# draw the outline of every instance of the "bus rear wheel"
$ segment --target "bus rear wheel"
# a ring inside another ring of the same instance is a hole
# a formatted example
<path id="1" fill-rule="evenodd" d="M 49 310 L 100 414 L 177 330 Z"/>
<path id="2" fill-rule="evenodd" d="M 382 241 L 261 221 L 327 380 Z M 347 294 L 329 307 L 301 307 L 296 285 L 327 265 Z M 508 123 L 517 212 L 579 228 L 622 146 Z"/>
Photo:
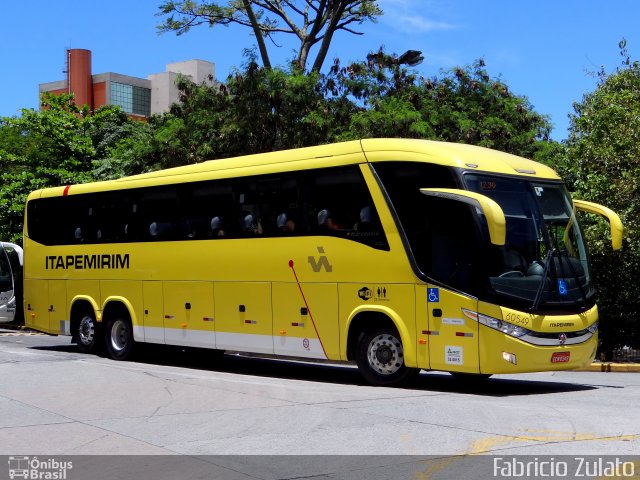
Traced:
<path id="1" fill-rule="evenodd" d="M 99 327 L 94 312 L 87 309 L 80 313 L 78 322 L 75 326 L 75 332 L 73 332 L 79 351 L 83 353 L 94 353 L 98 347 L 100 334 Z"/>
<path id="2" fill-rule="evenodd" d="M 106 349 L 109 357 L 115 360 L 125 360 L 131 357 L 134 349 L 135 342 L 133 336 L 133 331 L 131 321 L 128 316 L 119 312 L 107 321 L 105 338 L 106 342 Z"/>
<path id="3" fill-rule="evenodd" d="M 356 351 L 356 362 L 361 373 L 366 380 L 373 385 L 386 386 L 395 386 L 407 383 L 419 373 L 419 369 L 407 367 L 404 362 L 404 349 L 399 335 L 394 329 L 386 328 L 378 328 L 366 332 L 360 337 Z"/>

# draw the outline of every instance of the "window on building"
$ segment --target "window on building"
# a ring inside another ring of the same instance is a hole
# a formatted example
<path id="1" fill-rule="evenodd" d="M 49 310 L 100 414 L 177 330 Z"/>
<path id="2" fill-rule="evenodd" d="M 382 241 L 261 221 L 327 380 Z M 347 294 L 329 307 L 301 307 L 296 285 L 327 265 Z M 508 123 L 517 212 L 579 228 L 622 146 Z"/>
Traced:
<path id="1" fill-rule="evenodd" d="M 146 88 L 129 85 L 116 82 L 111 82 L 111 104 L 119 106 L 127 113 L 146 116 L 150 116 L 151 110 L 151 90 Z"/>

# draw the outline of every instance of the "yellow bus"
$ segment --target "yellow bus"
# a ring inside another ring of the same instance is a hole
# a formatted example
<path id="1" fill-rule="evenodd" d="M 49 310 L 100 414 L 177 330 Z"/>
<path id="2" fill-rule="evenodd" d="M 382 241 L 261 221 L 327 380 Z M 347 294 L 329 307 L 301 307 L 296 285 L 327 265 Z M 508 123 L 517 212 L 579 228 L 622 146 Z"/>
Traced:
<path id="1" fill-rule="evenodd" d="M 391 386 L 406 381 L 422 369 L 474 375 L 572 369 L 592 362 L 597 346 L 598 317 L 586 246 L 575 213 L 579 208 L 608 218 L 614 250 L 621 247 L 622 226 L 616 214 L 603 206 L 571 199 L 558 174 L 543 165 L 512 155 L 469 145 L 406 139 L 367 139 L 356 141 L 212 161 L 103 182 L 51 188 L 32 192 L 27 201 L 24 236 L 25 315 L 27 326 L 47 333 L 71 335 L 81 351 L 90 353 L 103 347 L 112 359 L 127 360 L 140 342 L 163 344 L 224 350 L 338 361 L 355 361 L 367 382 Z"/>

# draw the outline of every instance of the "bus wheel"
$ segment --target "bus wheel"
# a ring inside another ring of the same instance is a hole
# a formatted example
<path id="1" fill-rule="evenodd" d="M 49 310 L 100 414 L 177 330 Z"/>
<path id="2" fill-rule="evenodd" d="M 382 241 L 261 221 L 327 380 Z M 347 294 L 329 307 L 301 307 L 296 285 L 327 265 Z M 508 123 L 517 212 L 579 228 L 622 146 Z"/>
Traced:
<path id="1" fill-rule="evenodd" d="M 83 353 L 91 353 L 96 349 L 97 331 L 98 325 L 93 315 L 88 312 L 84 312 L 81 317 L 78 323 L 78 329 L 76 332 L 76 341 L 78 345 L 78 349 Z"/>
<path id="2" fill-rule="evenodd" d="M 78 349 L 82 353 L 97 353 L 101 346 L 101 329 L 100 325 L 96 320 L 96 316 L 91 307 L 87 306 L 83 306 L 72 314 L 71 329 L 72 340 L 78 345 Z"/>
<path id="3" fill-rule="evenodd" d="M 125 360 L 129 358 L 133 352 L 134 346 L 133 331 L 130 319 L 121 313 L 117 313 L 116 315 L 109 319 L 107 323 L 105 339 L 107 351 L 111 359 L 118 360 Z"/>
<path id="4" fill-rule="evenodd" d="M 387 328 L 379 328 L 364 333 L 359 340 L 356 351 L 356 362 L 361 373 L 366 380 L 373 385 L 388 386 L 396 386 L 407 382 L 419 373 L 419 369 L 406 367 L 404 363 L 404 353 L 399 334 L 394 330 Z"/>
<path id="5" fill-rule="evenodd" d="M 83 353 L 94 353 L 97 349 L 99 338 L 99 328 L 94 313 L 88 309 L 81 312 L 79 321 L 77 324 L 74 334 L 79 351 Z"/>

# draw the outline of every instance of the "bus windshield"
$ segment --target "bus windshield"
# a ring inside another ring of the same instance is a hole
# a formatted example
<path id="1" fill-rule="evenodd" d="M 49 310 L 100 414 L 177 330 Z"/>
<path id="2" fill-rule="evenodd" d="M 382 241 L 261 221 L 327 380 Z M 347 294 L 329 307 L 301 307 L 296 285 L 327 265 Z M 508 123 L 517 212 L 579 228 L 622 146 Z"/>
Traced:
<path id="1" fill-rule="evenodd" d="M 530 309 L 535 310 L 541 307 L 568 306 L 579 304 L 585 309 L 593 305 L 594 290 L 584 238 L 573 210 L 570 197 L 563 184 L 558 183 L 534 181 L 485 175 L 468 174 L 464 176 L 468 189 L 488 196 L 499 204 L 504 212 L 506 220 L 506 243 L 502 246 L 491 245 L 486 266 L 492 293 L 528 304 Z"/>

